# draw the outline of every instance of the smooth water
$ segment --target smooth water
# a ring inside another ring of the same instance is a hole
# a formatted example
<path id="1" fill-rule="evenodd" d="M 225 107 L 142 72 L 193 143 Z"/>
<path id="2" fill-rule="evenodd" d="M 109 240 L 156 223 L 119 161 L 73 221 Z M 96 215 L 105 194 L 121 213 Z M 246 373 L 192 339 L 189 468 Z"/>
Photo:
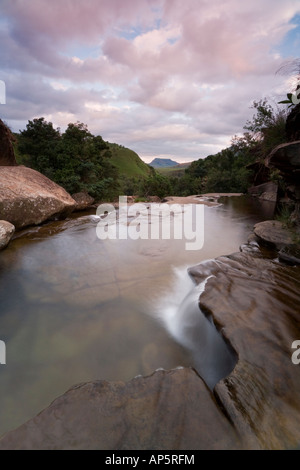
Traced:
<path id="1" fill-rule="evenodd" d="M 168 369 L 180 366 L 194 366 L 211 387 L 220 377 L 219 364 L 214 363 L 214 354 L 204 359 L 208 348 L 207 335 L 216 335 L 213 344 L 223 339 L 207 325 L 208 321 L 198 309 L 199 287 L 195 288 L 187 273 L 187 268 L 208 259 L 238 251 L 240 245 L 246 241 L 254 223 L 272 217 L 273 206 L 269 203 L 263 207 L 244 197 L 224 198 L 218 207 L 205 207 L 204 222 L 205 235 L 203 249 L 196 251 L 185 251 L 185 240 L 99 240 L 96 235 L 97 220 L 93 215 L 79 214 L 65 221 L 51 223 L 21 232 L 0 255 L 0 339 L 6 343 L 6 365 L 0 365 L 0 435 L 16 427 L 35 415 L 74 384 L 98 379 L 111 380 L 128 380 L 138 375 L 148 375 L 158 368 Z M 221 372 L 232 365 L 230 356 Z M 209 364 L 203 370 L 203 363 Z"/>

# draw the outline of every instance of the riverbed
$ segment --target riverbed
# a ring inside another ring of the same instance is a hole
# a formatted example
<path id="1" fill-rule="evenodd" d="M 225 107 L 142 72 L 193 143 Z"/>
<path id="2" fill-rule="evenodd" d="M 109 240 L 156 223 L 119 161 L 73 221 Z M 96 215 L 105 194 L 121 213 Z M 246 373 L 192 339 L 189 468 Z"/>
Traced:
<path id="1" fill-rule="evenodd" d="M 260 204 L 246 197 L 222 198 L 217 205 L 204 205 L 204 243 L 202 249 L 186 250 L 186 239 L 131 240 L 99 240 L 96 229 L 99 222 L 95 210 L 87 213 L 79 213 L 64 221 L 53 222 L 18 233 L 7 249 L 1 253 L 0 263 L 0 339 L 6 343 L 6 365 L 0 365 L 0 388 L 1 392 L 0 411 L 0 435 L 18 426 L 36 414 L 54 399 L 76 383 L 98 379 L 126 381 L 138 375 L 147 375 L 159 368 L 168 369 L 183 366 L 197 367 L 197 353 L 188 346 L 189 342 L 173 332 L 166 320 L 171 308 L 177 308 L 194 286 L 187 273 L 187 268 L 212 258 L 237 251 L 240 245 L 246 241 L 255 223 L 272 217 L 274 208 L 271 203 Z"/>

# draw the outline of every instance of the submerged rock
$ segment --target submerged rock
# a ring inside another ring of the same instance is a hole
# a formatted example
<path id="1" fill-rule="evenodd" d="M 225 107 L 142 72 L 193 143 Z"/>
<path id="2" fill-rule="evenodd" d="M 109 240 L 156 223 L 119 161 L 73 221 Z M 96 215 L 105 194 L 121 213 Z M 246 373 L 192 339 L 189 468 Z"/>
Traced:
<path id="1" fill-rule="evenodd" d="M 192 369 L 182 368 L 168 371 L 160 370 L 147 377 L 138 377 L 126 383 L 99 381 L 81 384 L 73 387 L 37 416 L 14 431 L 8 433 L 0 441 L 0 449 L 44 449 L 125 450 L 136 450 L 227 449 L 236 449 L 240 447 L 240 441 L 234 429 L 217 405 L 213 397 L 199 376 Z"/>
<path id="2" fill-rule="evenodd" d="M 15 226 L 10 223 L 6 221 L 2 220 L 0 220 L 0 250 L 4 249 L 7 246 L 11 239 L 15 231 Z"/>
<path id="3" fill-rule="evenodd" d="M 76 203 L 66 191 L 62 188 L 37 171 L 22 166 L 10 167 L 0 167 L 0 218 L 8 221 L 14 225 L 17 229 L 31 225 L 37 225 L 51 218 L 64 218 L 74 210 Z"/>

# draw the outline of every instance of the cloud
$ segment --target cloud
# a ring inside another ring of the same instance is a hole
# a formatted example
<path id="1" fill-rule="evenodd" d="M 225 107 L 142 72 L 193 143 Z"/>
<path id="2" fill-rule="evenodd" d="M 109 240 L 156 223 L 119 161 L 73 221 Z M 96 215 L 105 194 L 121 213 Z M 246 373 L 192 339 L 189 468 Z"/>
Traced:
<path id="1" fill-rule="evenodd" d="M 72 119 L 87 123 L 92 132 L 102 135 L 105 139 L 127 145 L 143 156 L 158 155 L 174 156 L 182 161 L 203 157 L 228 145 L 232 136 L 243 131 L 243 126 L 253 112 L 250 108 L 252 101 L 268 96 L 276 102 L 284 92 L 285 80 L 274 74 L 285 58 L 281 53 L 280 44 L 297 25 L 292 21 L 300 10 L 299 0 L 256 0 L 252 2 L 209 0 L 99 0 L 53 0 L 49 2 L 45 0 L 1 0 L 0 39 L 1 43 L 0 58 L 2 66 L 0 79 L 5 81 L 7 86 L 7 104 L 0 107 L 4 118 L 16 131 L 33 117 L 46 116 L 63 129 Z"/>

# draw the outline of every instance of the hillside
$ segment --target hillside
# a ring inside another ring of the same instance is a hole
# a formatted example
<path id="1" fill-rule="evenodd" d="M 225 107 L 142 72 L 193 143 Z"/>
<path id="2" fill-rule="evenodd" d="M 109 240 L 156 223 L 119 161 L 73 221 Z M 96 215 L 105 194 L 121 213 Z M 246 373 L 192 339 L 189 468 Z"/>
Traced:
<path id="1" fill-rule="evenodd" d="M 153 167 L 154 168 L 162 168 L 173 167 L 178 165 L 178 163 L 170 159 L 160 158 L 155 158 L 149 165 Z"/>
<path id="2" fill-rule="evenodd" d="M 185 171 L 191 164 L 191 162 L 187 162 L 189 163 L 183 163 L 175 165 L 177 166 L 164 167 L 156 168 L 156 169 L 161 175 L 168 176 L 178 177 L 183 176 Z"/>
<path id="3" fill-rule="evenodd" d="M 119 170 L 120 175 L 129 177 L 142 176 L 146 176 L 151 174 L 151 170 L 147 164 L 142 161 L 138 155 L 133 151 L 127 148 L 117 144 L 107 143 L 111 152 L 112 156 L 111 161 L 115 167 Z"/>

